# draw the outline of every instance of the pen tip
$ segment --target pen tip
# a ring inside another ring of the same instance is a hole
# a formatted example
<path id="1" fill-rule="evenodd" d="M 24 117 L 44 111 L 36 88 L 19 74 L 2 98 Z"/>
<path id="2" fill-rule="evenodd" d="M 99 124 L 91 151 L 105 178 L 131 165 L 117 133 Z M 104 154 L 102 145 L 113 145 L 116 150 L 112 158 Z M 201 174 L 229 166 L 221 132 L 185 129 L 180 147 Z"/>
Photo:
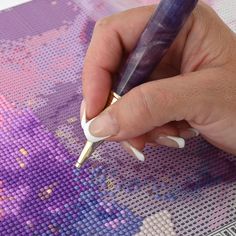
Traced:
<path id="1" fill-rule="evenodd" d="M 81 168 L 83 164 L 93 152 L 94 149 L 92 148 L 96 145 L 94 143 L 87 141 L 83 149 L 77 162 L 75 166 L 76 166 L 77 169 Z"/>
<path id="2" fill-rule="evenodd" d="M 87 141 L 83 149 L 75 166 L 76 166 L 77 170 L 78 169 L 82 167 L 84 162 L 91 156 L 94 151 L 103 141 L 98 142 L 94 143 L 89 141 Z"/>
<path id="3" fill-rule="evenodd" d="M 77 162 L 75 166 L 76 166 L 77 169 L 80 169 L 82 166 L 82 164 L 78 162 Z"/>

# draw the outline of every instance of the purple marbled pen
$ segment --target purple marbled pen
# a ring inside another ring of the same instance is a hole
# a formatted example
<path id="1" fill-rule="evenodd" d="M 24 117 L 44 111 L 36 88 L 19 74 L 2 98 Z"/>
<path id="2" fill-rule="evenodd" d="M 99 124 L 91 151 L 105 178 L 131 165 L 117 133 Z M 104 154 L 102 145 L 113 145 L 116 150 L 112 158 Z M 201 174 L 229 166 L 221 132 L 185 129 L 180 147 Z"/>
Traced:
<path id="1" fill-rule="evenodd" d="M 122 96 L 138 85 L 145 83 L 155 68 L 160 62 L 167 51 L 170 47 L 198 2 L 197 0 L 162 0 L 152 16 L 140 37 L 135 48 L 127 60 L 117 77 L 116 82 L 113 86 L 113 91 L 111 97 L 109 98 L 108 105 L 113 103 Z M 87 142 L 82 152 L 76 165 L 79 168 L 83 163 L 103 141 L 95 142 L 87 141 Z"/>
<path id="2" fill-rule="evenodd" d="M 120 96 L 124 95 L 126 93 L 133 88 L 145 82 L 145 81 L 150 75 L 153 71 L 155 67 L 159 64 L 161 60 L 175 39 L 197 3 L 197 0 L 162 0 L 151 18 L 140 38 L 134 50 L 131 54 L 121 71 L 119 75 L 117 80 L 117 84 L 114 85 L 113 90 L 116 93 Z"/>

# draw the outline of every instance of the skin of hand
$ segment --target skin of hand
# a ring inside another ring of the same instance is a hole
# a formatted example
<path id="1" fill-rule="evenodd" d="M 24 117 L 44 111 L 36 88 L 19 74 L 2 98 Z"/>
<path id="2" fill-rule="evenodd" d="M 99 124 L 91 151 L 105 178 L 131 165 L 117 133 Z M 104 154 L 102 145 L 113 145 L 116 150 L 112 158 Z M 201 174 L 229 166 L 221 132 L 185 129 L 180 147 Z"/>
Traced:
<path id="1" fill-rule="evenodd" d="M 83 74 L 83 89 L 84 101 L 81 107 L 82 112 L 89 120 L 95 117 L 89 126 L 90 133 L 96 137 L 105 137 L 113 141 L 127 141 L 138 150 L 142 150 L 145 144 L 160 145 L 179 148 L 184 146 L 184 139 L 193 137 L 200 133 L 204 138 L 217 147 L 236 155 L 236 36 L 224 23 L 210 7 L 200 2 L 197 6 L 160 64 L 150 77 L 148 82 L 131 90 L 113 105 L 103 111 L 109 95 L 113 78 L 118 71 L 122 63 L 135 46 L 139 37 L 153 12 L 156 6 L 149 6 L 132 9 L 103 19 L 97 22 L 85 60 Z"/>

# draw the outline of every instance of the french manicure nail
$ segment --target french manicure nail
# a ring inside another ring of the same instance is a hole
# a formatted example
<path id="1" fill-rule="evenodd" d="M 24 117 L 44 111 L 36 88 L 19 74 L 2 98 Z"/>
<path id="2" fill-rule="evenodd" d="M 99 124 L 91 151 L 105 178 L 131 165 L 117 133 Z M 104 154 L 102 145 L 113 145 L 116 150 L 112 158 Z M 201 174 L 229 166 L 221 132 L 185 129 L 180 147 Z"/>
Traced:
<path id="1" fill-rule="evenodd" d="M 184 138 L 185 139 L 189 139 L 195 137 L 196 137 L 200 134 L 199 133 L 196 129 L 192 128 L 189 128 L 185 130 L 181 130 L 180 133 L 180 137 Z"/>
<path id="2" fill-rule="evenodd" d="M 85 125 L 87 121 L 86 117 L 86 113 L 85 102 L 84 99 L 81 103 L 80 111 L 81 121 L 81 127 L 83 128 Z"/>
<path id="3" fill-rule="evenodd" d="M 92 142 L 97 142 L 105 139 L 109 137 L 113 136 L 117 134 L 119 129 L 117 122 L 113 119 L 109 113 L 110 112 L 104 111 L 99 115 L 85 124 L 83 127 L 85 135 L 87 139 L 88 140 Z"/>
<path id="4" fill-rule="evenodd" d="M 122 142 L 121 144 L 126 151 L 131 155 L 135 157 L 139 160 L 143 162 L 144 160 L 145 162 L 145 157 L 143 153 L 131 145 L 130 143 L 126 142 Z"/>
<path id="5" fill-rule="evenodd" d="M 184 148 L 185 146 L 185 140 L 183 138 L 171 136 L 159 136 L 156 141 L 158 144 L 169 147 L 178 148 Z"/>

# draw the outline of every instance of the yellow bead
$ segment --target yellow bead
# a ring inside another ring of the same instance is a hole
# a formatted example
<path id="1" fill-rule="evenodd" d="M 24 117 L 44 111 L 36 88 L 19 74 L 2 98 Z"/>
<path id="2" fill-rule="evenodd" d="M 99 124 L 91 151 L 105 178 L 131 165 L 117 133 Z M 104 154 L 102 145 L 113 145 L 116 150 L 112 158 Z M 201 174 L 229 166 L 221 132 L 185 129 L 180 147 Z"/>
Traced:
<path id="1" fill-rule="evenodd" d="M 47 194 L 51 194 L 52 192 L 52 188 L 51 190 L 50 188 L 46 190 Z"/>
<path id="2" fill-rule="evenodd" d="M 72 118 L 68 118 L 67 121 L 69 124 L 75 123 L 78 119 L 75 117 L 70 117 Z"/>
<path id="3" fill-rule="evenodd" d="M 22 155 L 27 156 L 28 156 L 28 153 L 26 149 L 22 148 L 19 150 Z"/>
<path id="4" fill-rule="evenodd" d="M 23 169 L 27 166 L 25 164 L 20 158 L 16 158 L 17 161 L 20 167 Z M 24 154 L 23 153 L 23 155 L 24 155 Z"/>
<path id="5" fill-rule="evenodd" d="M 20 162 L 20 167 L 24 169 L 25 168 L 25 164 L 22 162 L 21 164 Z"/>
<path id="6" fill-rule="evenodd" d="M 114 184 L 112 180 L 109 179 L 108 178 L 106 182 L 108 190 L 110 190 L 114 189 Z"/>
<path id="7" fill-rule="evenodd" d="M 64 132 L 60 130 L 57 130 L 56 132 L 56 136 L 59 137 L 63 137 L 64 136 Z"/>

